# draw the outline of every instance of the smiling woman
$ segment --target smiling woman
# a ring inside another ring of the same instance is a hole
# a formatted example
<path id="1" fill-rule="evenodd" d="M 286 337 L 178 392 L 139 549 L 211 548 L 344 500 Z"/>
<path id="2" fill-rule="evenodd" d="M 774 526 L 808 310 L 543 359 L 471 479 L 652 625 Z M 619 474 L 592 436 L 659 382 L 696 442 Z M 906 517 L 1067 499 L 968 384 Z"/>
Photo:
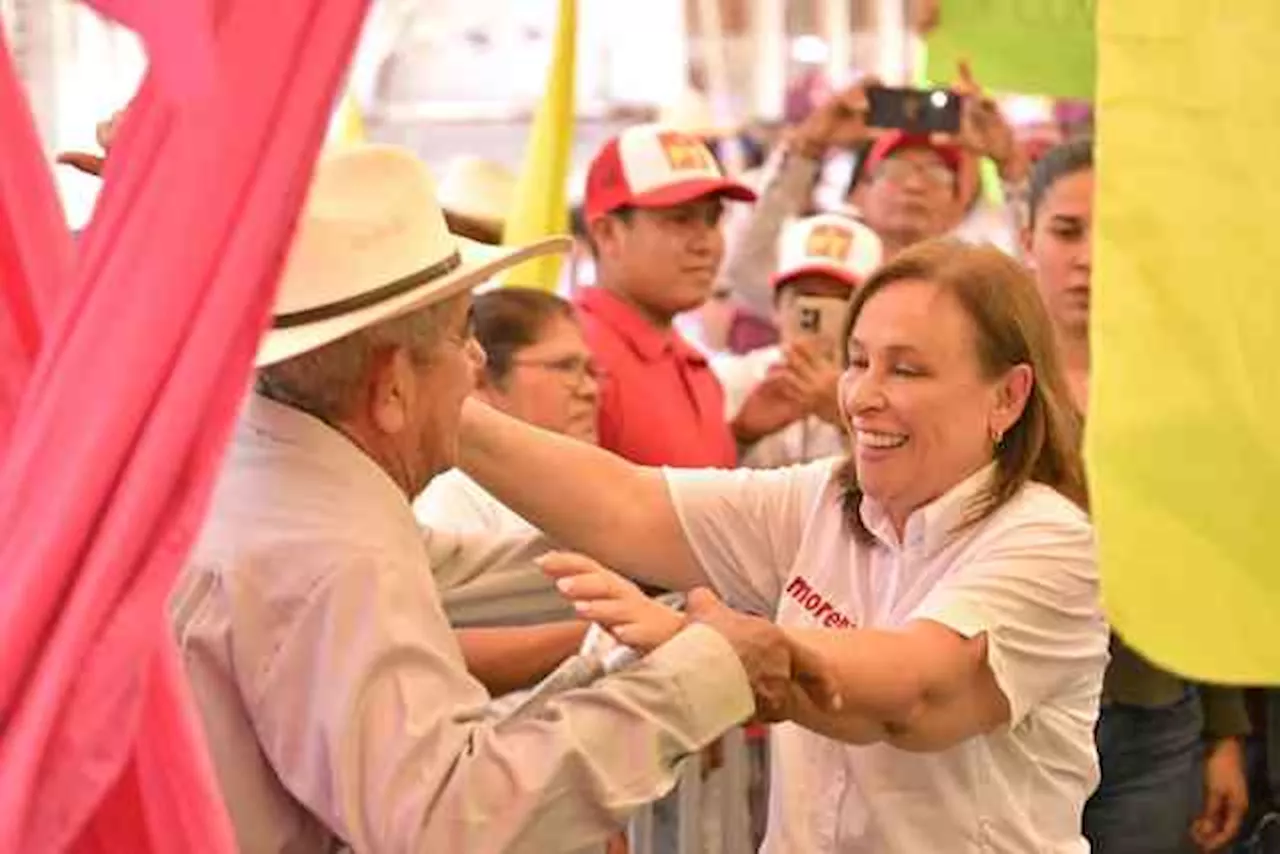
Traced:
<path id="1" fill-rule="evenodd" d="M 976 497 L 968 524 L 977 523 L 997 510 L 1031 480 L 1050 486 L 1083 508 L 1087 502 L 1083 469 L 1078 450 L 1080 426 L 1060 367 L 1051 324 L 1023 267 L 999 251 L 956 252 L 955 245 L 939 241 L 899 257 L 875 273 L 853 298 L 847 339 L 849 364 L 841 386 L 842 407 L 851 423 L 854 452 L 841 470 L 851 526 L 868 537 L 859 512 L 864 494 L 879 502 L 900 534 L 907 517 L 971 474 L 994 461 L 992 482 Z"/>
<path id="2" fill-rule="evenodd" d="M 1056 360 L 1048 317 L 1027 272 L 995 249 L 938 241 L 910 248 L 866 282 L 854 302 L 841 407 L 855 447 L 849 459 L 766 471 L 662 470 L 634 466 L 597 449 L 528 429 L 472 403 L 464 414 L 460 463 L 480 483 L 563 545 L 578 549 L 640 581 L 676 589 L 709 586 L 740 610 L 773 614 L 792 640 L 794 672 L 818 674 L 821 688 L 837 687 L 841 703 L 821 706 L 797 689 L 788 713 L 795 722 L 774 728 L 768 854 L 797 851 L 833 854 L 948 852 L 1084 852 L 1080 813 L 1099 776 L 1093 737 L 1109 640 L 1099 596 L 1091 526 L 1085 513 L 1076 420 Z M 621 586 L 589 584 L 575 597 L 584 616 L 609 626 L 630 620 L 627 602 L 599 592 Z"/>

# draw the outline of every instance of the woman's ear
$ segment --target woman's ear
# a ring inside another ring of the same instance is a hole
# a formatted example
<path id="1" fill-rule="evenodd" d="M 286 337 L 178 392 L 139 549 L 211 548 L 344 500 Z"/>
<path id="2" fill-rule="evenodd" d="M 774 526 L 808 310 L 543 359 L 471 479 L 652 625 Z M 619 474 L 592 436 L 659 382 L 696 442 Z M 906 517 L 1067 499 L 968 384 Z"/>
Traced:
<path id="1" fill-rule="evenodd" d="M 1030 365 L 1024 363 L 1015 366 L 1008 371 L 997 386 L 995 406 L 991 417 L 993 434 L 1003 435 L 1017 423 L 1025 409 L 1034 385 L 1034 371 Z"/>
<path id="2" fill-rule="evenodd" d="M 1019 245 L 1020 251 L 1024 265 L 1033 271 L 1036 267 L 1032 253 L 1032 246 L 1033 230 L 1030 225 L 1023 225 L 1019 231 Z"/>

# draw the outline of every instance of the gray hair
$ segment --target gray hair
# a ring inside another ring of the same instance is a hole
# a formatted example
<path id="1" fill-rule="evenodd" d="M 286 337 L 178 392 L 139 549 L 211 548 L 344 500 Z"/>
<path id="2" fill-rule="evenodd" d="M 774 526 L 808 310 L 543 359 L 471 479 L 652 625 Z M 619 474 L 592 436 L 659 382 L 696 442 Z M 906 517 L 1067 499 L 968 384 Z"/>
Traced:
<path id="1" fill-rule="evenodd" d="M 375 356 L 382 350 L 404 348 L 415 364 L 428 364 L 447 333 L 447 321 L 454 299 L 449 299 L 357 331 L 317 349 L 260 369 L 255 377 L 255 391 L 265 397 L 308 413 L 330 424 L 341 420 L 351 413 L 368 381 Z"/>

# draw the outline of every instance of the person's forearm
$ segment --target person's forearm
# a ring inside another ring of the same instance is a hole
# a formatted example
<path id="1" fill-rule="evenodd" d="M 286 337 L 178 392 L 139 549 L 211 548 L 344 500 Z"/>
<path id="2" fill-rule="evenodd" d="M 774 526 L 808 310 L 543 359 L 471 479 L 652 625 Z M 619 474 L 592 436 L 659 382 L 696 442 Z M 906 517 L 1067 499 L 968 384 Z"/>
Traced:
<path id="1" fill-rule="evenodd" d="M 661 472 L 630 463 L 599 448 L 527 425 L 473 399 L 464 405 L 459 446 L 459 466 L 492 494 L 566 548 L 580 551 L 633 578 L 669 589 L 683 589 L 708 583 L 684 534 Z"/>
<path id="2" fill-rule="evenodd" d="M 805 155 L 790 143 L 784 143 L 771 157 L 764 170 L 765 178 L 759 200 L 752 208 L 741 227 L 726 234 L 726 252 L 717 276 L 717 289 L 730 292 L 757 313 L 767 317 L 773 310 L 773 291 L 768 282 L 776 264 L 776 243 L 786 219 L 802 213 L 816 181 L 821 167 L 821 159 Z"/>
<path id="3" fill-rule="evenodd" d="M 886 741 L 889 733 L 882 723 L 869 717 L 845 711 L 831 712 L 821 710 L 804 694 L 797 692 L 791 717 L 791 722 L 829 738 L 850 744 L 863 745 Z"/>
<path id="4" fill-rule="evenodd" d="M 862 743 L 879 739 L 905 750 L 928 751 L 943 749 L 990 727 L 1006 709 L 993 701 L 994 681 L 986 667 L 982 644 L 956 637 L 939 645 L 936 633 L 922 635 L 908 631 L 787 629 L 798 659 L 809 672 L 826 672 L 838 687 L 841 704 L 835 711 L 808 707 L 803 725 L 834 738 Z"/>
<path id="5" fill-rule="evenodd" d="M 586 632 L 587 623 L 575 621 L 532 626 L 459 629 L 456 634 L 469 672 L 483 684 L 492 696 L 496 696 L 534 686 L 564 660 L 576 652 Z"/>
<path id="6" fill-rule="evenodd" d="M 915 713 L 924 695 L 924 683 L 906 639 L 901 632 L 867 629 L 847 630 L 787 628 L 786 632 L 796 651 L 797 658 L 810 663 L 812 672 L 825 672 L 839 687 L 841 710 L 834 714 L 866 718 L 887 726 L 901 725 Z"/>

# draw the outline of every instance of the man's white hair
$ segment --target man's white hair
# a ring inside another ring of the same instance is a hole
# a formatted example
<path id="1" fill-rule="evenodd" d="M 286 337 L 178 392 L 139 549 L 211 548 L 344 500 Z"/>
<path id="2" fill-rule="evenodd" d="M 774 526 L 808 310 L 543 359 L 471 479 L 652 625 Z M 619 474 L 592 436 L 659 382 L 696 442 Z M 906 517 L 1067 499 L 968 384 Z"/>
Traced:
<path id="1" fill-rule="evenodd" d="M 376 354 L 387 349 L 404 348 L 417 364 L 428 364 L 447 333 L 447 325 L 454 299 L 449 299 L 357 331 L 320 348 L 258 370 L 255 381 L 256 392 L 275 401 L 306 412 L 330 424 L 340 421 L 352 413 L 369 381 Z"/>

